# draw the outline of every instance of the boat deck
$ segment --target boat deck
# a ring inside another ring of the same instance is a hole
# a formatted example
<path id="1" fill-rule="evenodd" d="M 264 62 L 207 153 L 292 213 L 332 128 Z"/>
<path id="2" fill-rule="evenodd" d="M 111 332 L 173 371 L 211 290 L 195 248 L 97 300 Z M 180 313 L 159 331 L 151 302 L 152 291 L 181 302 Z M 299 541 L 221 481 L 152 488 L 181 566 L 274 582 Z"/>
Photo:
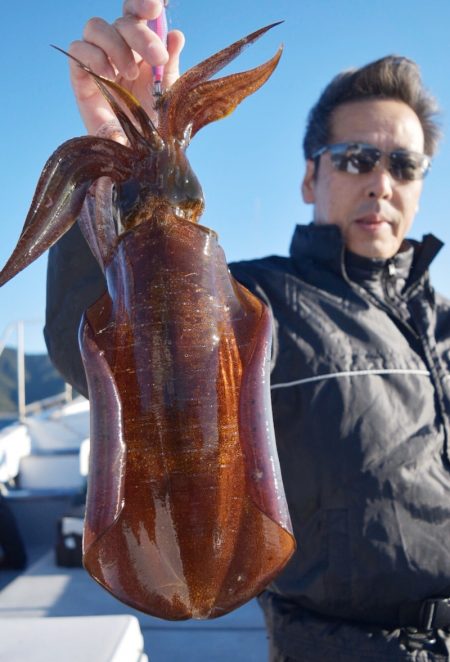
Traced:
<path id="1" fill-rule="evenodd" d="M 38 659 L 34 653 L 29 657 L 23 657 L 23 649 L 19 658 L 12 657 L 10 642 L 5 634 L 9 631 L 11 640 L 17 641 L 17 628 L 22 632 L 22 639 L 28 637 L 28 645 L 39 645 L 37 637 L 42 636 L 41 628 L 36 627 L 39 621 L 49 627 L 55 620 L 60 618 L 58 632 L 66 632 L 72 622 L 74 638 L 83 643 L 84 652 L 87 645 L 86 637 L 92 636 L 92 658 L 84 653 L 69 659 L 91 661 L 128 659 L 106 653 L 111 642 L 104 641 L 105 656 L 100 657 L 96 651 L 101 643 L 101 628 L 105 623 L 92 617 L 111 616 L 110 625 L 116 633 L 121 622 L 116 620 L 118 616 L 134 616 L 138 619 L 144 642 L 144 651 L 151 662 L 229 662 L 230 658 L 237 662 L 262 662 L 267 659 L 267 645 L 262 613 L 254 600 L 224 617 L 210 621 L 192 621 L 170 622 L 151 617 L 123 605 L 102 588 L 82 568 L 63 568 L 55 565 L 53 550 L 46 552 L 25 571 L 17 576 L 0 591 L 0 628 L 3 634 L 0 640 L 0 659 L 7 659 L 11 662 L 34 662 Z M 62 650 L 51 651 L 52 639 L 46 646 L 45 659 L 49 662 L 60 659 L 69 660 L 67 650 L 62 658 Z M 82 637 L 77 634 L 81 623 L 80 617 L 90 617 L 91 630 L 84 629 Z M 0 572 L 0 579 L 11 579 L 11 573 Z"/>

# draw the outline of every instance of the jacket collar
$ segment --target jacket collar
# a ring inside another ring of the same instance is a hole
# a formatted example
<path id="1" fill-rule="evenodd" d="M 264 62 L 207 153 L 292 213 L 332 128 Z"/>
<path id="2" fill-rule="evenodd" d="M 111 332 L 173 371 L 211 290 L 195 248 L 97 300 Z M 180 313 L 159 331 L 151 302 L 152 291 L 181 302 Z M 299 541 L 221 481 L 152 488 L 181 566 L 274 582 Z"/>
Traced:
<path id="1" fill-rule="evenodd" d="M 426 273 L 431 262 L 444 244 L 431 233 L 424 236 L 422 242 L 407 239 L 405 250 L 401 251 L 388 260 L 367 258 L 353 254 L 345 249 L 339 227 L 331 224 L 319 224 L 311 223 L 307 225 L 297 225 L 292 240 L 290 248 L 290 254 L 298 271 L 305 276 L 310 270 L 318 267 L 335 273 L 352 280 L 360 281 L 374 279 L 381 276 L 389 264 L 395 267 L 394 271 L 410 286 L 416 282 Z"/>

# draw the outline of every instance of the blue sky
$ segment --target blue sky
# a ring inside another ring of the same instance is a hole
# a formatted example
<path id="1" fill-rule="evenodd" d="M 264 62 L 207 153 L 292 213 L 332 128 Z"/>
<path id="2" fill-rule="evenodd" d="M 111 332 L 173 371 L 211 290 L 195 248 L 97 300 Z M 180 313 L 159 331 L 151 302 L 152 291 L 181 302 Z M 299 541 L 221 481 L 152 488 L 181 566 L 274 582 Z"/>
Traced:
<path id="1" fill-rule="evenodd" d="M 294 224 L 310 222 L 312 209 L 301 202 L 298 186 L 304 169 L 301 146 L 306 116 L 325 84 L 340 70 L 362 64 L 392 52 L 414 58 L 421 66 L 424 81 L 441 103 L 444 134 L 450 135 L 448 118 L 450 110 L 450 64 L 448 38 L 450 3 L 446 0 L 370 0 L 240 0 L 170 0 L 169 24 L 185 31 L 187 42 L 182 61 L 183 70 L 257 28 L 283 18 L 284 24 L 273 30 L 232 64 L 227 72 L 247 69 L 269 58 L 281 42 L 285 50 L 277 71 L 263 89 L 245 101 L 230 117 L 207 127 L 195 137 L 189 151 L 190 160 L 202 184 L 207 206 L 202 222 L 217 231 L 229 261 L 274 253 L 287 254 Z M 41 170 L 48 157 L 62 141 L 84 133 L 69 86 L 67 64 L 62 56 L 48 47 L 51 42 L 64 48 L 81 35 L 85 21 L 96 14 L 112 21 L 121 12 L 121 1 L 92 0 L 64 3 L 59 0 L 43 0 L 39 3 L 24 0 L 20 13 L 8 2 L 2 10 L 3 35 L 0 44 L 2 66 L 1 141 L 0 264 L 5 263 L 17 240 Z M 421 208 L 410 236 L 417 237 L 431 231 L 446 242 L 431 271 L 436 288 L 450 298 L 450 225 L 447 193 L 450 189 L 450 145 L 448 136 L 443 141 L 425 185 Z M 34 321 L 26 327 L 26 351 L 43 352 L 42 323 L 44 318 L 46 256 L 43 257 L 0 290 L 0 336 L 7 324 L 17 319 Z"/>

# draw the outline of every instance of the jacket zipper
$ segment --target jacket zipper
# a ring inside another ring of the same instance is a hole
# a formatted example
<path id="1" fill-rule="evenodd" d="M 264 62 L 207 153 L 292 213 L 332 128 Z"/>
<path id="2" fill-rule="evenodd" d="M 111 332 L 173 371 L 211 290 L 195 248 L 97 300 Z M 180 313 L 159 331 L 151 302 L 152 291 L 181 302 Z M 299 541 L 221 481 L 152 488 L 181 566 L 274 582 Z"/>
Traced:
<path id="1" fill-rule="evenodd" d="M 414 327 L 409 324 L 399 313 L 397 308 L 379 300 L 377 297 L 367 290 L 350 279 L 347 274 L 345 266 L 345 245 L 341 252 L 341 272 L 345 280 L 350 287 L 354 291 L 363 299 L 367 299 L 376 307 L 386 312 L 391 316 L 392 316 L 406 328 L 413 336 L 416 340 L 420 340 L 421 337 Z M 390 276 L 395 275 L 397 271 L 392 259 L 388 261 L 387 269 L 391 271 Z M 386 290 L 385 282 L 383 282 L 383 288 L 389 300 L 393 299 Z"/>

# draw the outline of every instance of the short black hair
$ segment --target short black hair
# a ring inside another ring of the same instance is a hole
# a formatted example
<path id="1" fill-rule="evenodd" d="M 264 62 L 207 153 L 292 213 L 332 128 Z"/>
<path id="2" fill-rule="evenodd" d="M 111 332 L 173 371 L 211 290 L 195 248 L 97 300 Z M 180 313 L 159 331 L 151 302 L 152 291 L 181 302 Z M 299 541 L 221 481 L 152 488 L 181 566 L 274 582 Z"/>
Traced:
<path id="1" fill-rule="evenodd" d="M 375 99 L 390 99 L 402 101 L 415 112 L 422 126 L 424 134 L 424 152 L 431 157 L 436 151 L 441 134 L 438 120 L 439 108 L 435 99 L 423 85 L 418 65 L 413 61 L 405 57 L 390 55 L 370 63 L 363 67 L 342 72 L 333 78 L 309 113 L 303 145 L 305 158 L 310 160 L 316 151 L 330 142 L 333 110 L 345 103 Z"/>

